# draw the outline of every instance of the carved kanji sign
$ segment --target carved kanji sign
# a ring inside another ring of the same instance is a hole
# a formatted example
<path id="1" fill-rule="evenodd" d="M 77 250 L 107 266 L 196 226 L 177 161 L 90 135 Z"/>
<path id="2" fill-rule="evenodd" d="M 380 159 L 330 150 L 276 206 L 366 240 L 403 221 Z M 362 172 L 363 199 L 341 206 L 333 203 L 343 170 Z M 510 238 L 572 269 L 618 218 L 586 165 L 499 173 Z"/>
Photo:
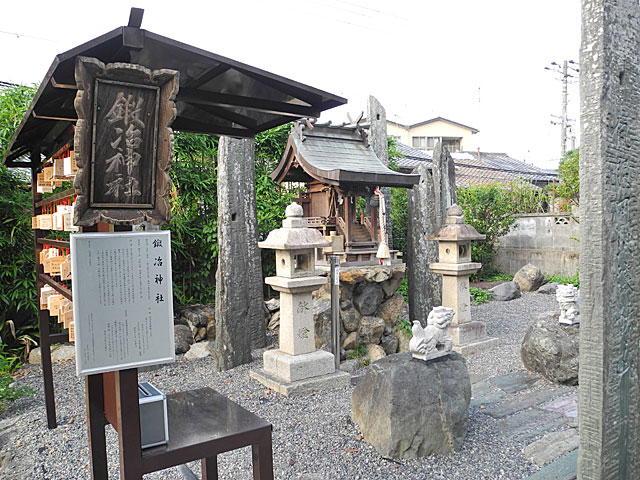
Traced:
<path id="1" fill-rule="evenodd" d="M 176 114 L 174 99 L 178 89 L 178 72 L 171 70 L 150 70 L 139 65 L 116 63 L 106 65 L 94 58 L 78 57 L 75 71 L 78 90 L 75 102 L 78 118 L 74 140 L 78 172 L 74 183 L 78 195 L 75 211 L 75 224 L 85 226 L 92 225 L 99 221 L 117 224 L 134 224 L 145 220 L 157 224 L 169 221 L 169 207 L 167 197 L 170 187 L 168 172 L 173 152 L 173 133 L 169 127 Z"/>

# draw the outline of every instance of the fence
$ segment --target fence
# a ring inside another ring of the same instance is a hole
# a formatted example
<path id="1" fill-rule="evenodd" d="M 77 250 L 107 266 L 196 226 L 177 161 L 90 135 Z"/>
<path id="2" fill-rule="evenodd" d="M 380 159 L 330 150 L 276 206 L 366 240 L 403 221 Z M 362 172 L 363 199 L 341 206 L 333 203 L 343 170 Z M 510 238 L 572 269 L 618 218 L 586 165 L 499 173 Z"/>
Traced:
<path id="1" fill-rule="evenodd" d="M 534 264 L 546 274 L 554 274 L 566 276 L 571 276 L 576 273 L 579 261 L 579 224 L 571 214 L 559 213 L 547 213 L 543 214 L 534 214 L 518 215 L 517 222 L 508 234 L 500 238 L 496 264 L 503 273 L 514 274 L 524 265 L 528 263 Z"/>

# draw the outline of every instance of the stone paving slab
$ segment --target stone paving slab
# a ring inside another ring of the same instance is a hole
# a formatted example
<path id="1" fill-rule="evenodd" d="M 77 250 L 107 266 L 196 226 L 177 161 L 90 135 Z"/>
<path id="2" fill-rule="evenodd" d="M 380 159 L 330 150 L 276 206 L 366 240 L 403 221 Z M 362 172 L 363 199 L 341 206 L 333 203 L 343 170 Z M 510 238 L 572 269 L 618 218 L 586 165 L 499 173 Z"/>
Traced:
<path id="1" fill-rule="evenodd" d="M 530 439 L 543 434 L 550 431 L 554 430 L 559 427 L 565 425 L 568 427 L 577 427 L 577 425 L 572 425 L 570 418 L 561 416 L 561 417 L 545 424 L 540 427 L 518 436 L 513 439 L 519 442 L 524 442 Z"/>
<path id="2" fill-rule="evenodd" d="M 486 411 L 484 412 L 494 418 L 503 418 L 525 409 L 539 405 L 552 399 L 558 395 L 558 392 L 551 390 L 541 390 L 527 395 L 522 395 L 506 402 L 491 409 L 484 410 Z"/>
<path id="3" fill-rule="evenodd" d="M 569 417 L 577 418 L 578 410 L 578 401 L 577 394 L 573 394 L 568 396 L 559 398 L 552 401 L 548 402 L 541 406 L 542 409 L 550 411 L 557 412 Z"/>
<path id="4" fill-rule="evenodd" d="M 520 435 L 529 433 L 538 426 L 543 424 L 549 427 L 560 419 L 561 415 L 555 412 L 544 411 L 536 409 L 527 409 L 510 416 L 501 419 L 496 422 L 496 427 L 502 437 L 506 439 L 512 438 Z"/>
<path id="5" fill-rule="evenodd" d="M 539 440 L 530 444 L 523 449 L 523 456 L 539 466 L 543 466 L 561 456 L 578 448 L 578 441 L 579 437 L 576 429 L 568 429 L 562 431 L 551 433 Z"/>
<path id="6" fill-rule="evenodd" d="M 516 393 L 530 388 L 542 379 L 535 375 L 529 375 L 528 373 L 521 371 L 517 372 L 513 372 L 506 375 L 491 378 L 489 381 L 496 386 L 507 393 Z"/>
<path id="7" fill-rule="evenodd" d="M 505 394 L 499 391 L 496 392 L 496 388 L 492 386 L 489 382 L 484 381 L 476 384 L 472 384 L 472 396 L 470 404 L 470 408 L 486 405 L 490 405 L 498 403 L 504 398 Z"/>
<path id="8" fill-rule="evenodd" d="M 547 465 L 534 474 L 528 477 L 527 480 L 575 480 L 577 476 L 578 449 L 577 449 Z"/>

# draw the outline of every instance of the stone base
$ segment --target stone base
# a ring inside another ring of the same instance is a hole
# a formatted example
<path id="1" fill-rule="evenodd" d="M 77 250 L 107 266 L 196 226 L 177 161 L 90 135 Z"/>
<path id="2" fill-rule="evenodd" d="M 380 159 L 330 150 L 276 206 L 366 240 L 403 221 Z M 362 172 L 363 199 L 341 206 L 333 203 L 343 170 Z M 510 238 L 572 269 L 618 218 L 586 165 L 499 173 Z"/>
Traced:
<path id="1" fill-rule="evenodd" d="M 442 357 L 450 354 L 452 350 L 443 351 L 439 351 L 435 351 L 428 354 L 412 353 L 412 357 L 417 359 L 420 360 L 427 361 Z"/>
<path id="2" fill-rule="evenodd" d="M 258 381 L 267 387 L 275 391 L 288 397 L 297 394 L 306 394 L 318 391 L 344 387 L 350 384 L 351 375 L 346 372 L 339 371 L 329 374 L 291 382 L 287 382 L 268 373 L 263 369 L 258 369 L 249 371 L 250 377 Z"/>
<path id="3" fill-rule="evenodd" d="M 297 355 L 290 355 L 280 350 L 266 350 L 263 355 L 263 369 L 270 375 L 286 382 L 294 382 L 314 377 L 322 376 L 333 373 L 335 369 L 334 355 L 329 352 L 319 350 L 309 353 Z"/>
<path id="4" fill-rule="evenodd" d="M 472 321 L 464 323 L 450 325 L 446 333 L 452 337 L 454 346 L 475 342 L 487 338 L 486 331 L 486 325 L 484 322 L 476 321 Z"/>
<path id="5" fill-rule="evenodd" d="M 453 350 L 459 353 L 464 356 L 466 356 L 490 350 L 498 346 L 499 342 L 499 338 L 491 337 L 485 337 L 485 338 L 471 342 L 463 344 L 453 346 Z"/>
<path id="6" fill-rule="evenodd" d="M 580 325 L 580 321 L 579 319 L 577 320 L 559 319 L 559 323 L 563 325 L 570 325 L 568 326 L 576 325 Z"/>

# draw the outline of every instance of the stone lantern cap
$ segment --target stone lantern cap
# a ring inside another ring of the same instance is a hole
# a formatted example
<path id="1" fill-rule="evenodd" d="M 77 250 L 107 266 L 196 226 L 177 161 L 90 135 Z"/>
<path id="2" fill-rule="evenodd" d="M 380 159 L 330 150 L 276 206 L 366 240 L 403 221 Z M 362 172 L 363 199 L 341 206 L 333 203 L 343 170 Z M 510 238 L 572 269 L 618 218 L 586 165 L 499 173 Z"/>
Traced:
<path id="1" fill-rule="evenodd" d="M 317 230 L 307 227 L 307 221 L 303 217 L 303 210 L 301 205 L 294 202 L 286 208 L 285 213 L 286 217 L 282 228 L 271 231 L 265 241 L 257 243 L 260 248 L 280 250 L 297 250 L 317 248 L 330 246 L 330 242 L 326 241 L 321 233 Z"/>
<path id="2" fill-rule="evenodd" d="M 447 208 L 447 217 L 444 225 L 430 235 L 425 238 L 429 240 L 445 241 L 464 242 L 486 239 L 486 235 L 481 234 L 472 226 L 464 223 L 464 217 L 462 209 L 459 205 L 455 204 Z"/>

